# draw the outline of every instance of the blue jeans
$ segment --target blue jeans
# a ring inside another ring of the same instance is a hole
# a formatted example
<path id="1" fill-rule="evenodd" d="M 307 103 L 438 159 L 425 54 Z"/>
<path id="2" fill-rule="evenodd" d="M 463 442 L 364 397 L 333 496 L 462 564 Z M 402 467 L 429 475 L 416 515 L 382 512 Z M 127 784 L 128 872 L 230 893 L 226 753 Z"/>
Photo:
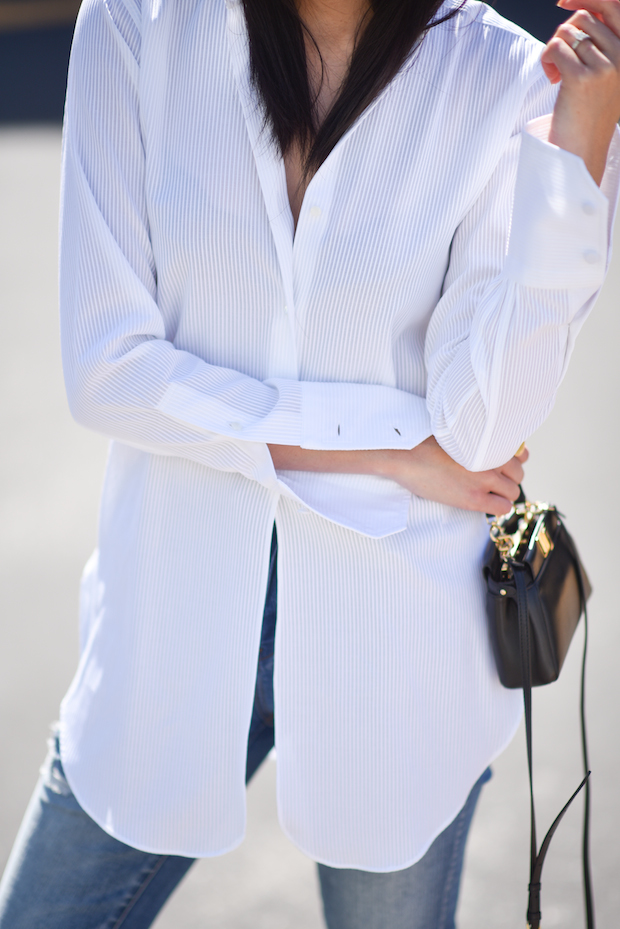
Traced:
<path id="1" fill-rule="evenodd" d="M 147 929 L 193 863 L 192 858 L 144 853 L 109 836 L 80 808 L 64 776 L 55 735 L 36 788 L 25 815 L 0 886 L 0 929 Z M 453 929 L 466 839 L 482 784 L 491 776 L 488 769 L 474 786 L 462 811 L 434 842 L 424 857 L 410 868 L 388 874 L 318 866 L 327 929 Z M 248 782 L 274 745 L 273 662 L 277 596 L 277 540 L 274 532 L 257 676 L 255 700 L 248 742 L 247 778 Z"/>

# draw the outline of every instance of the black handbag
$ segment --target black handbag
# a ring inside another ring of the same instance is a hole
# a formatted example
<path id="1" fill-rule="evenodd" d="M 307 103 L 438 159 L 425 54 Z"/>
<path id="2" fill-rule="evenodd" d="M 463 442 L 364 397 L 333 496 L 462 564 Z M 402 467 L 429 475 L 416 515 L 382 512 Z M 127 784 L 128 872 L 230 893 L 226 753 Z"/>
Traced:
<path id="1" fill-rule="evenodd" d="M 522 688 L 524 697 L 531 814 L 530 875 L 527 915 L 529 929 L 540 929 L 540 907 L 541 874 L 549 844 L 564 814 L 581 789 L 585 786 L 582 859 L 584 895 L 587 929 L 595 928 L 589 857 L 589 813 L 590 809 L 589 772 L 585 716 L 585 674 L 587 643 L 587 601 L 591 593 L 591 587 L 573 540 L 566 529 L 562 516 L 555 507 L 545 503 L 527 501 L 522 491 L 511 511 L 504 516 L 490 519 L 490 539 L 484 559 L 484 573 L 487 585 L 487 609 L 491 641 L 501 683 L 508 688 Z M 557 680 L 582 612 L 585 632 L 581 677 L 581 737 L 585 776 L 580 785 L 554 820 L 539 849 L 537 845 L 532 770 L 532 725 L 531 688 Z"/>

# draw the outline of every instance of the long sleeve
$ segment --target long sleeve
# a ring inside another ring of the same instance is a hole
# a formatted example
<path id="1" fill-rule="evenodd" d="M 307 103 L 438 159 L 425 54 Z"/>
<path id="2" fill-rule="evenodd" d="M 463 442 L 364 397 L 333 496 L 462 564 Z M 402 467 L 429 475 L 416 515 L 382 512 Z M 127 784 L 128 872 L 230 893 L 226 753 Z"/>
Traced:
<path id="1" fill-rule="evenodd" d="M 451 456 L 470 470 L 483 470 L 507 462 L 524 439 L 532 435 L 549 413 L 569 360 L 577 332 L 584 321 L 603 282 L 610 255 L 612 222 L 617 200 L 620 159 L 620 142 L 617 132 L 610 148 L 606 172 L 600 190 L 581 159 L 546 142 L 550 117 L 540 115 L 552 110 L 554 91 L 542 73 L 527 96 L 522 113 L 523 130 L 518 126 L 491 180 L 455 234 L 443 294 L 429 325 L 426 343 L 428 378 L 427 400 L 434 435 Z"/>
<path id="2" fill-rule="evenodd" d="M 328 384 L 279 379 L 263 382 L 233 369 L 210 364 L 198 356 L 174 347 L 157 304 L 158 286 L 145 193 L 145 153 L 140 127 L 140 16 L 138 8 L 117 0 L 87 0 L 79 17 L 70 66 L 64 138 L 60 284 L 63 363 L 71 412 L 80 423 L 121 441 L 158 454 L 186 457 L 211 467 L 236 471 L 267 484 L 277 480 L 265 442 L 289 444 L 321 449 L 412 447 L 430 434 L 430 422 L 423 398 L 383 385 L 338 383 Z"/>

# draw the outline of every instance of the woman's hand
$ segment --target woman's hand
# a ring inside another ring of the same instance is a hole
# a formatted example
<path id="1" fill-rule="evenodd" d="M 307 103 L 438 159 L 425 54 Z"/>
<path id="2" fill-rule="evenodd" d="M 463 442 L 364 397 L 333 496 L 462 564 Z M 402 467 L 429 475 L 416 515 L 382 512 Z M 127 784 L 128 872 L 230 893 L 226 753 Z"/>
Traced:
<path id="1" fill-rule="evenodd" d="M 432 436 L 411 450 L 321 451 L 306 450 L 296 446 L 269 445 L 275 469 L 338 473 L 374 474 L 392 479 L 415 495 L 453 507 L 498 515 L 508 512 L 519 493 L 518 485 L 523 479 L 523 464 L 530 455 L 525 448 L 503 466 L 489 471 L 470 472 L 454 461 L 438 444 Z"/>
<path id="2" fill-rule="evenodd" d="M 497 516 L 508 512 L 519 495 L 519 485 L 524 477 L 523 465 L 530 455 L 525 447 L 505 464 L 495 469 L 478 472 L 471 472 L 455 462 L 438 444 L 432 436 L 408 452 L 397 452 L 393 462 L 393 473 L 385 473 L 416 495 L 436 502 L 466 510 L 479 511 Z"/>
<path id="3" fill-rule="evenodd" d="M 559 0 L 557 5 L 566 10 L 576 11 L 556 32 L 544 51 L 541 60 L 545 72 L 552 83 L 562 82 L 553 115 L 549 137 L 550 142 L 581 157 L 598 185 L 602 180 L 608 151 L 615 127 L 620 117 L 620 0 Z"/>

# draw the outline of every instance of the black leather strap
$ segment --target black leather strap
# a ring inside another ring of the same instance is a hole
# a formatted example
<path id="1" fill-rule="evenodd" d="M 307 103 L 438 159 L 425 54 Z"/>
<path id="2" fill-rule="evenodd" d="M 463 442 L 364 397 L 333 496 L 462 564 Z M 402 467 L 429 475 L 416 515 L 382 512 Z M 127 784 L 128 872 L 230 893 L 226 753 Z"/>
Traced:
<path id="1" fill-rule="evenodd" d="M 582 591 L 582 599 L 584 604 L 584 645 L 582 661 L 581 680 L 580 715 L 583 762 L 586 778 L 584 804 L 583 837 L 582 842 L 582 869 L 587 929 L 595 929 L 595 920 L 590 861 L 590 804 L 591 800 L 589 774 L 590 775 L 586 726 L 585 699 L 586 664 L 588 640 L 588 618 L 586 601 Z M 582 590 L 582 583 L 580 578 L 580 589 Z"/>
<path id="2" fill-rule="evenodd" d="M 591 886 L 589 851 L 589 823 L 590 805 L 588 756 L 585 715 L 585 673 L 587 646 L 587 611 L 580 572 L 578 567 L 579 584 L 584 611 L 585 636 L 581 678 L 581 734 L 585 776 L 580 785 L 557 816 L 547 833 L 539 851 L 537 847 L 533 783 L 532 735 L 531 668 L 531 659 L 527 589 L 528 567 L 514 560 L 511 564 L 515 581 L 517 597 L 520 652 L 525 714 L 526 739 L 530 790 L 531 833 L 530 844 L 530 877 L 527 916 L 527 922 L 530 929 L 540 929 L 540 897 L 542 868 L 552 838 L 562 818 L 574 799 L 585 785 L 585 796 L 583 834 L 583 879 L 587 929 L 595 929 L 593 898 Z"/>
<path id="3" fill-rule="evenodd" d="M 595 925 L 594 905 L 591 876 L 590 859 L 590 800 L 589 761 L 586 726 L 585 697 L 586 671 L 586 663 L 588 643 L 588 624 L 587 601 L 585 591 L 580 559 L 570 536 L 566 536 L 566 543 L 572 553 L 577 570 L 577 577 L 584 616 L 584 643 L 581 673 L 580 720 L 583 762 L 586 779 L 585 790 L 582 853 L 582 867 L 585 909 L 587 929 L 594 929 Z"/>

